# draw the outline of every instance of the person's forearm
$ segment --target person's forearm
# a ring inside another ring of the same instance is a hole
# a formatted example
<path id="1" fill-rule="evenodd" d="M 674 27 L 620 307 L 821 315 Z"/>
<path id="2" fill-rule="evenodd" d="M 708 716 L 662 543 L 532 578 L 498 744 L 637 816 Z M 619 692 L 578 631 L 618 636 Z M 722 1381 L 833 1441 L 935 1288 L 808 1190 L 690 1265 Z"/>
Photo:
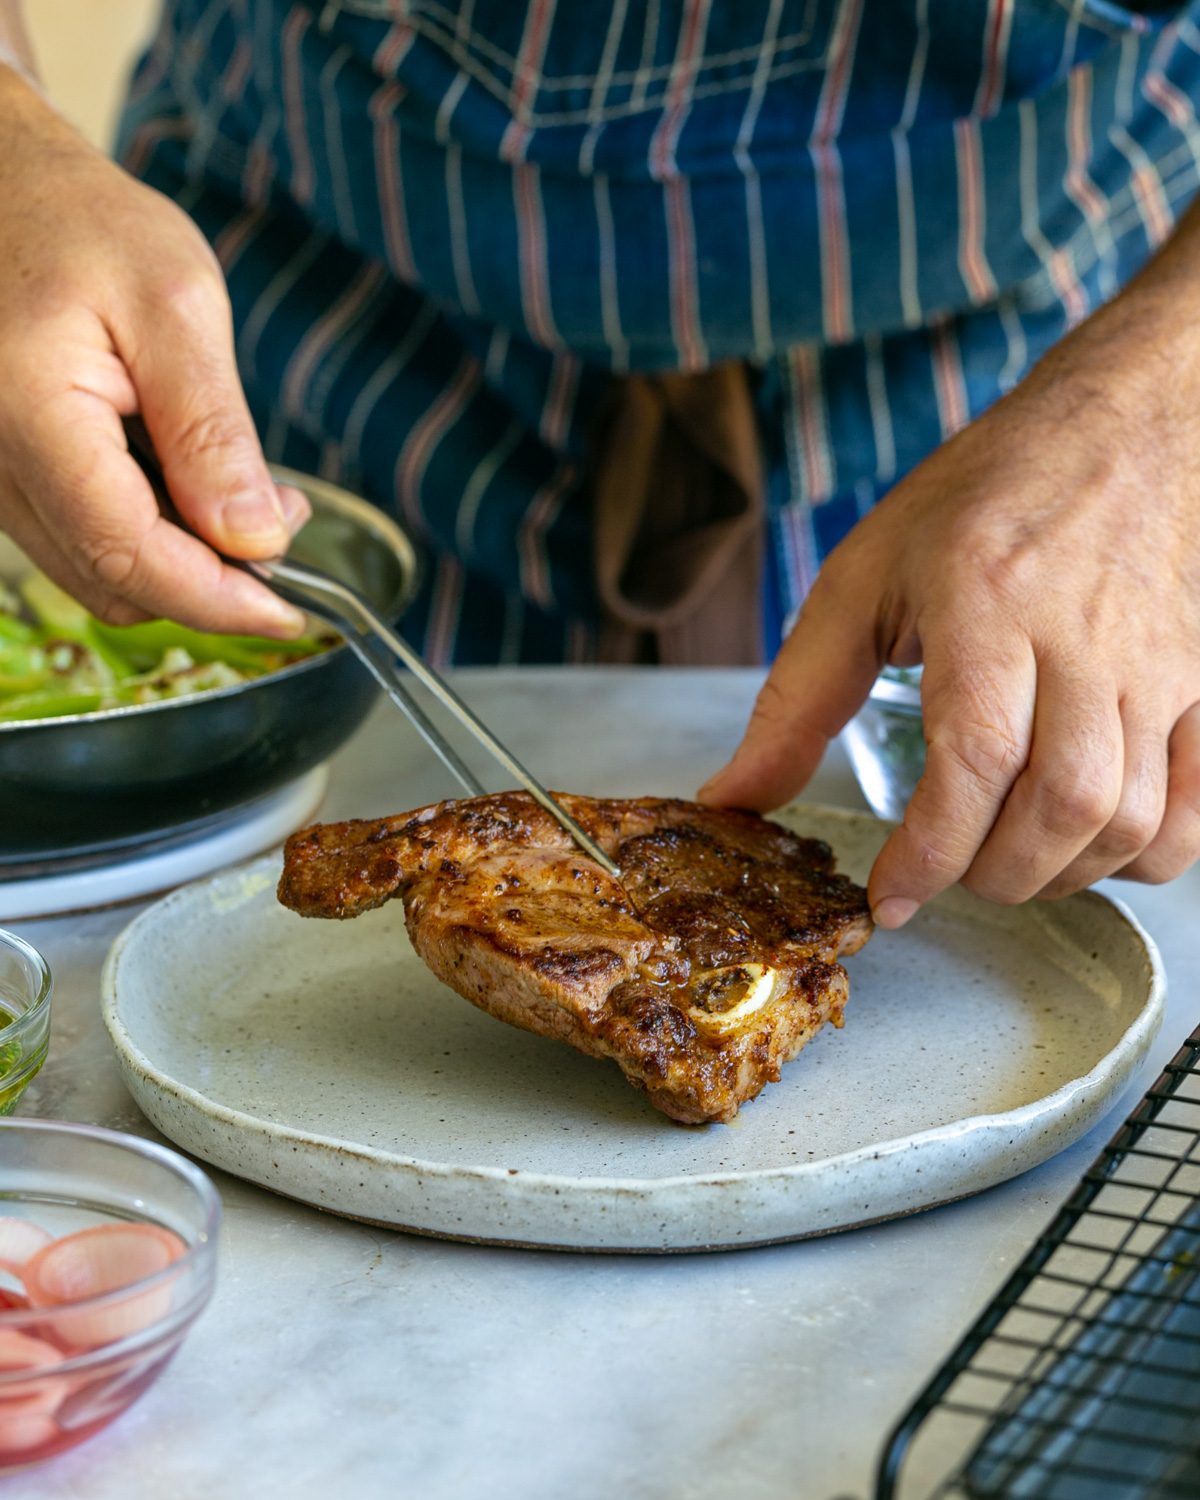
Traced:
<path id="1" fill-rule="evenodd" d="M 1160 411 L 1169 418 L 1174 405 L 1184 417 L 1196 410 L 1200 384 L 1200 203 L 1195 203 L 1182 216 L 1173 231 L 1114 300 L 1099 309 L 1043 360 L 1029 378 L 1035 385 L 1057 380 L 1061 367 L 1073 363 L 1077 349 L 1086 349 L 1094 375 L 1090 384 L 1115 403 L 1131 397 L 1138 408 L 1133 419 Z"/>
<path id="2" fill-rule="evenodd" d="M 1200 305 L 1200 288 L 1196 283 L 1196 274 L 1200 261 L 1200 202 L 1194 202 L 1183 214 L 1168 237 L 1131 280 L 1121 296 L 1126 298 L 1141 296 L 1151 291 L 1171 291 L 1173 298 L 1185 298 L 1189 303 Z"/>
<path id="3" fill-rule="evenodd" d="M 32 82 L 40 82 L 40 78 L 24 19 L 24 0 L 0 0 L 0 66 L 12 67 Z"/>

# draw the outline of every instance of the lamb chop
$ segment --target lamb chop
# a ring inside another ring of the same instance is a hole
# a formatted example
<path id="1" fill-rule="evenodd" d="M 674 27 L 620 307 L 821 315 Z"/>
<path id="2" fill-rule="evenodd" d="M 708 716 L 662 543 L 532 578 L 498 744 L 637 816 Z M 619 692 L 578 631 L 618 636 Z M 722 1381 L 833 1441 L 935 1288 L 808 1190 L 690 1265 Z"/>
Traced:
<path id="1" fill-rule="evenodd" d="M 621 869 L 620 884 L 578 850 L 558 824 L 525 792 L 512 792 L 440 803 L 393 817 L 312 826 L 287 841 L 279 899 L 304 916 L 350 918 L 400 895 L 412 944 L 434 974 L 471 1002 L 511 1024 L 564 1041 L 593 1056 L 611 1058 L 659 1110 L 682 1122 L 730 1121 L 828 1021 L 840 1028 L 849 985 L 837 957 L 860 949 L 872 932 L 865 891 L 834 871 L 831 849 L 752 814 L 667 799 L 600 800 L 555 793 L 556 798 Z"/>

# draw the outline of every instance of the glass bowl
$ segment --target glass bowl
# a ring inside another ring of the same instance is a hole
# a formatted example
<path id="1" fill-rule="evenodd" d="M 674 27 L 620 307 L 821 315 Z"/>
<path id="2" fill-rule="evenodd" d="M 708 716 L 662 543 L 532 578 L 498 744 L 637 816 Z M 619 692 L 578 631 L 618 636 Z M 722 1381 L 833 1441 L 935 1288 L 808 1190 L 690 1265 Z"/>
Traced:
<path id="1" fill-rule="evenodd" d="M 13 933 L 0 929 L 0 1116 L 8 1115 L 45 1060 L 49 1041 L 52 983 L 49 968 L 39 952 Z"/>
<path id="2" fill-rule="evenodd" d="M 99 1261 L 111 1290 L 69 1301 L 31 1295 L 51 1284 L 47 1273 L 37 1281 L 24 1257 L 17 1271 L 0 1266 L 0 1474 L 44 1460 L 85 1440 L 120 1415 L 155 1381 L 212 1295 L 221 1200 L 205 1174 L 175 1152 L 138 1138 L 95 1127 L 23 1118 L 0 1120 L 0 1228 L 10 1245 L 92 1231 L 71 1244 L 103 1247 Z M 65 1296 L 71 1269 L 57 1256 L 55 1295 Z M 136 1263 L 139 1278 L 119 1285 Z M 117 1231 L 131 1225 L 143 1226 L 124 1235 Z"/>
<path id="3" fill-rule="evenodd" d="M 878 817 L 899 822 L 924 768 L 925 751 L 920 702 L 921 667 L 909 668 L 885 668 L 874 685 L 868 699 L 844 731 L 846 747 L 856 779 L 869 805 Z"/>

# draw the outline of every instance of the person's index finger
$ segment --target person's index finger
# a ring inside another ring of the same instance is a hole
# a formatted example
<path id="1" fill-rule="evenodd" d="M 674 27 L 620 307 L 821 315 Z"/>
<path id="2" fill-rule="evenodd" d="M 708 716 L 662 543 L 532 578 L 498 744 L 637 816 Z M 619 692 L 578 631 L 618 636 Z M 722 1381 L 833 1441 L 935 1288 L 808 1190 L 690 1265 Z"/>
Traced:
<path id="1" fill-rule="evenodd" d="M 990 833 L 1029 755 L 1037 681 L 1036 665 L 1029 641 L 998 636 L 990 640 L 981 632 L 946 649 L 936 638 L 928 646 L 922 684 L 922 705 L 926 743 L 925 768 L 900 825 L 887 840 L 872 869 L 868 887 L 870 905 L 881 927 L 899 927 L 919 906 L 963 878 Z"/>
<path id="2" fill-rule="evenodd" d="M 196 629 L 223 633 L 256 634 L 282 639 L 294 639 L 305 632 L 305 615 L 247 573 L 226 563 L 202 541 L 160 516 L 142 543 L 137 593 L 129 595 L 140 607 Z"/>
<path id="3" fill-rule="evenodd" d="M 170 618 L 198 629 L 290 637 L 303 633 L 304 616 L 242 570 L 227 566 L 206 543 L 163 518 L 147 478 L 124 446 L 119 420 L 98 418 L 90 405 L 75 430 L 79 442 L 71 450 L 60 450 L 57 463 L 39 485 L 39 510 L 77 572 L 105 592 L 155 616 Z"/>
<path id="4" fill-rule="evenodd" d="M 815 771 L 829 743 L 866 699 L 880 667 L 874 635 L 875 601 L 864 597 L 853 612 L 843 608 L 837 592 L 824 588 L 819 578 L 794 628 L 785 640 L 758 696 L 745 734 L 729 764 L 700 789 L 698 800 L 717 805 L 749 807 L 765 811 L 781 806 L 801 790 Z"/>
<path id="5" fill-rule="evenodd" d="M 221 633 L 258 634 L 285 640 L 302 634 L 306 624 L 304 615 L 246 572 L 227 564 L 204 542 L 160 515 L 156 517 L 148 530 L 139 537 L 124 574 L 120 595 L 155 617 L 167 618 L 196 629 Z"/>

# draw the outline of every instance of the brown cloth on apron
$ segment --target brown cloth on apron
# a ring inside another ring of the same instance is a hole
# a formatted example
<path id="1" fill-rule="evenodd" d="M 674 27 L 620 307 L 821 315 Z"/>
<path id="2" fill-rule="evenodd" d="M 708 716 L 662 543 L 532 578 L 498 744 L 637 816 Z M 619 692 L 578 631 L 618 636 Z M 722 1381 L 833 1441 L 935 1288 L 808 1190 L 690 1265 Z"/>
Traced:
<path id="1" fill-rule="evenodd" d="M 763 656 L 760 597 L 765 511 L 759 438 L 746 365 L 730 362 L 697 374 L 634 374 L 617 381 L 595 451 L 593 483 L 597 584 L 605 619 L 598 658 L 609 663 L 654 662 L 669 665 L 759 665 Z"/>

